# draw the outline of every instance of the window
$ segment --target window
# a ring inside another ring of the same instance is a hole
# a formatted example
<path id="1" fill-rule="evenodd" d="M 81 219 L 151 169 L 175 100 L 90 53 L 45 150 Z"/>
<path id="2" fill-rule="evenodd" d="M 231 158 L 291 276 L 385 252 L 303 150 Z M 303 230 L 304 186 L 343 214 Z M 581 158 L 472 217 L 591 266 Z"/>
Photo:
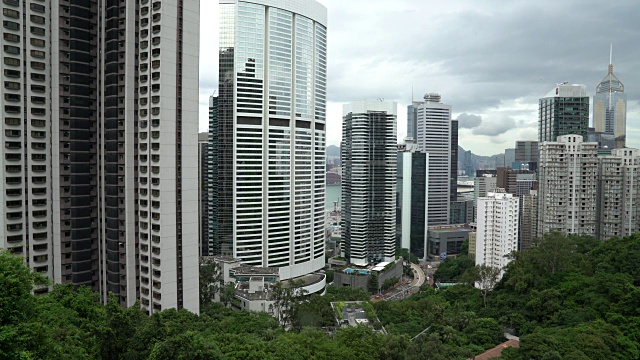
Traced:
<path id="1" fill-rule="evenodd" d="M 31 45 L 40 47 L 44 47 L 46 43 L 45 42 L 44 40 L 32 38 L 30 40 Z"/>
<path id="2" fill-rule="evenodd" d="M 45 104 L 46 102 L 46 98 L 44 97 L 32 96 L 31 98 L 31 102 L 35 104 Z"/>
<path id="3" fill-rule="evenodd" d="M 22 85 L 18 82 L 5 81 L 4 85 L 5 89 L 14 90 L 20 90 L 21 86 Z"/>
<path id="4" fill-rule="evenodd" d="M 43 13 L 45 12 L 45 6 L 37 4 L 31 3 L 30 5 L 30 9 L 36 12 Z"/>
<path id="5" fill-rule="evenodd" d="M 8 45 L 4 45 L 4 51 L 9 54 L 13 54 L 17 55 L 21 53 L 20 48 L 15 46 Z"/>
<path id="6" fill-rule="evenodd" d="M 20 102 L 21 98 L 22 97 L 18 94 L 13 94 L 5 93 L 4 95 L 4 99 L 5 101 L 14 102 Z"/>
<path id="7" fill-rule="evenodd" d="M 45 29 L 43 28 L 31 26 L 30 29 L 32 34 L 43 36 L 45 35 Z"/>
<path id="8" fill-rule="evenodd" d="M 5 105 L 5 112 L 15 114 L 19 114 L 21 111 L 21 107 L 19 106 L 13 106 Z"/>
<path id="9" fill-rule="evenodd" d="M 15 42 L 19 42 L 20 40 L 20 36 L 15 34 L 7 33 L 3 33 L 3 37 L 6 41 Z"/>
<path id="10" fill-rule="evenodd" d="M 16 70 L 12 70 L 6 69 L 4 70 L 4 74 L 6 77 L 15 78 L 20 78 L 21 72 Z"/>
<path id="11" fill-rule="evenodd" d="M 3 21 L 3 27 L 10 30 L 19 30 L 20 28 L 20 24 L 16 22 L 10 21 Z"/>
<path id="12" fill-rule="evenodd" d="M 4 58 L 4 64 L 10 66 L 20 66 L 20 60 L 15 58 L 5 57 Z"/>
<path id="13" fill-rule="evenodd" d="M 45 63 L 41 62 L 32 61 L 31 63 L 31 67 L 32 69 L 41 70 L 45 70 L 46 66 Z"/>
<path id="14" fill-rule="evenodd" d="M 40 81 L 44 81 L 48 78 L 43 74 L 41 74 L 31 73 L 31 80 Z"/>
<path id="15" fill-rule="evenodd" d="M 10 9 L 4 8 L 3 11 L 3 15 L 12 18 L 18 18 L 20 17 L 20 13 L 18 11 Z"/>
<path id="16" fill-rule="evenodd" d="M 16 126 L 21 124 L 21 119 L 19 118 L 6 117 L 5 120 L 5 124 L 8 125 L 12 125 Z"/>
<path id="17" fill-rule="evenodd" d="M 45 18 L 41 16 L 33 15 L 31 15 L 30 18 L 31 21 L 38 24 L 45 24 Z"/>
<path id="18" fill-rule="evenodd" d="M 46 90 L 45 86 L 37 85 L 31 85 L 31 91 L 33 92 L 40 93 L 44 93 Z"/>

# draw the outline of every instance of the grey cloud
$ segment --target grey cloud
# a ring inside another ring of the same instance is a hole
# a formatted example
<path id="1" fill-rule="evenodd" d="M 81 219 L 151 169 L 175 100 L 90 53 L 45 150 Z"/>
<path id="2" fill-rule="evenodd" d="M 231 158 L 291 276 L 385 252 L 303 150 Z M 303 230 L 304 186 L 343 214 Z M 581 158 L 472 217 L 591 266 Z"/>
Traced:
<path id="1" fill-rule="evenodd" d="M 500 135 L 508 131 L 516 128 L 516 122 L 514 119 L 507 117 L 502 118 L 490 121 L 484 121 L 482 126 L 474 128 L 471 132 L 475 135 L 495 136 Z"/>
<path id="2" fill-rule="evenodd" d="M 482 117 L 477 115 L 464 113 L 459 115 L 457 119 L 458 123 L 458 127 L 461 129 L 467 128 L 468 129 L 472 129 L 477 127 L 481 125 L 482 123 Z"/>

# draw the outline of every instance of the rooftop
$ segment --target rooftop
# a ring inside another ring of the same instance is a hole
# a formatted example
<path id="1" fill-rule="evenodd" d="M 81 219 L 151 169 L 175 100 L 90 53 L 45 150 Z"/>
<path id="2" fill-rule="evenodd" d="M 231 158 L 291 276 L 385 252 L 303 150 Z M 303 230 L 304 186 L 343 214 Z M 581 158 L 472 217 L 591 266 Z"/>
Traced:
<path id="1" fill-rule="evenodd" d="M 512 347 L 515 348 L 519 348 L 519 340 L 511 339 L 485 352 L 474 357 L 474 360 L 483 360 L 501 357 L 502 351 L 506 348 Z"/>

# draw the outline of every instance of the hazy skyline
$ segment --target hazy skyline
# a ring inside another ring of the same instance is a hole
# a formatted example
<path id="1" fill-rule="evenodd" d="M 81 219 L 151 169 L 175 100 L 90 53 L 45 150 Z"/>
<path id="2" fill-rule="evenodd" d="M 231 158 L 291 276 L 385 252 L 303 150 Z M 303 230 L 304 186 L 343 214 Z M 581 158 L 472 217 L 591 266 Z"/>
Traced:
<path id="1" fill-rule="evenodd" d="M 640 148 L 640 50 L 637 45 L 640 34 L 640 25 L 637 21 L 638 3 L 632 0 L 604 3 L 596 1 L 489 1 L 477 2 L 470 0 L 448 3 L 412 0 L 379 1 L 365 0 L 320 0 L 328 9 L 328 74 L 327 145 L 339 145 L 341 134 L 342 104 L 356 100 L 384 98 L 398 102 L 398 134 L 400 139 L 406 134 L 406 106 L 414 99 L 419 100 L 426 92 L 439 92 L 444 103 L 453 105 L 453 118 L 460 118 L 459 144 L 465 149 L 481 155 L 493 155 L 515 146 L 515 140 L 535 140 L 537 136 L 537 119 L 538 99 L 544 96 L 559 82 L 586 84 L 589 97 L 594 95 L 596 86 L 606 74 L 609 61 L 609 45 L 613 43 L 614 74 L 624 83 L 628 99 L 627 126 L 627 146 Z M 208 97 L 217 89 L 218 51 L 218 1 L 201 1 L 200 118 L 200 131 L 207 131 Z"/>

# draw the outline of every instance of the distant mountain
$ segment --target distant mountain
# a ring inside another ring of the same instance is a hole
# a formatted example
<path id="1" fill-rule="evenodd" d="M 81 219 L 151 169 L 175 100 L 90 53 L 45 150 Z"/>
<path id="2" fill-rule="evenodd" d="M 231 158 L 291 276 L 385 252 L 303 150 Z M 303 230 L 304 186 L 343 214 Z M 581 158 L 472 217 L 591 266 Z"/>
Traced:
<path id="1" fill-rule="evenodd" d="M 337 146 L 333 145 L 329 145 L 326 149 L 326 156 L 329 157 L 333 156 L 334 157 L 339 157 L 340 155 L 340 148 Z"/>
<path id="2" fill-rule="evenodd" d="M 504 158 L 504 154 L 498 154 L 490 156 L 483 156 L 477 155 L 471 152 L 466 150 L 460 146 L 458 146 L 458 170 L 465 170 L 465 173 L 470 176 L 475 176 L 475 170 L 495 169 L 498 158 Z"/>

